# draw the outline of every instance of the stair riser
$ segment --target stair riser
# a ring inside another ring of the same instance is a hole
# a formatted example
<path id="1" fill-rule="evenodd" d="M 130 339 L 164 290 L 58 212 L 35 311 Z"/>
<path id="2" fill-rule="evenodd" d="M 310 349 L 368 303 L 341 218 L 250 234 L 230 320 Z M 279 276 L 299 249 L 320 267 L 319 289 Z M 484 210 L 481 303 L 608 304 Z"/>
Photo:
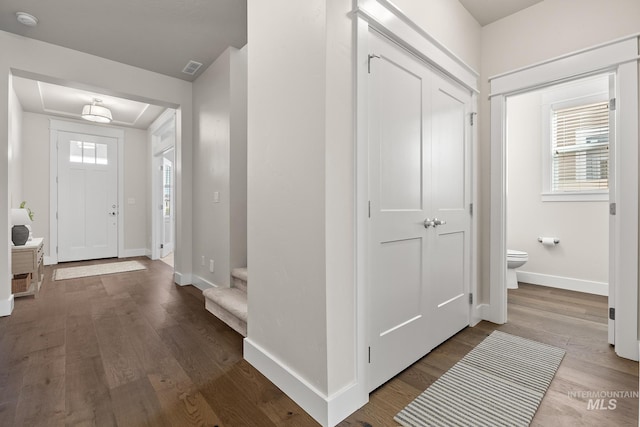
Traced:
<path id="1" fill-rule="evenodd" d="M 232 287 L 234 287 L 244 291 L 245 292 L 247 292 L 247 282 L 241 279 L 236 277 L 232 277 Z"/>
<path id="2" fill-rule="evenodd" d="M 247 324 L 242 320 L 238 318 L 228 311 L 211 300 L 205 297 L 205 308 L 244 337 L 248 336 L 247 335 Z"/>

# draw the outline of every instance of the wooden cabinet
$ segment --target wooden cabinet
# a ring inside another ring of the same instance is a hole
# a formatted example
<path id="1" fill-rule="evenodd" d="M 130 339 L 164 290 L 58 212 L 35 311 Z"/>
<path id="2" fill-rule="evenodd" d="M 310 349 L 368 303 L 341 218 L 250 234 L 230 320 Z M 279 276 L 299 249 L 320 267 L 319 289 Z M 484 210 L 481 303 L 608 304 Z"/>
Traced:
<path id="1" fill-rule="evenodd" d="M 24 292 L 15 293 L 14 297 L 30 295 L 37 295 L 44 276 L 44 268 L 43 259 L 44 255 L 43 246 L 44 238 L 35 238 L 21 246 L 12 246 L 12 254 L 11 273 L 15 276 L 25 274 L 31 274 L 30 287 Z"/>

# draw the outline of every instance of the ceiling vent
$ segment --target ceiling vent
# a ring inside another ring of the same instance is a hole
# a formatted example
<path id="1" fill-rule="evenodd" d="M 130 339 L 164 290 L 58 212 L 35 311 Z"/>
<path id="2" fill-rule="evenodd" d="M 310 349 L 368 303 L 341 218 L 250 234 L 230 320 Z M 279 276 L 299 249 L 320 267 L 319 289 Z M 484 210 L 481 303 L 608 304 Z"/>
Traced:
<path id="1" fill-rule="evenodd" d="M 191 75 L 194 75 L 203 64 L 192 60 L 187 63 L 187 64 L 182 71 L 183 73 Z"/>

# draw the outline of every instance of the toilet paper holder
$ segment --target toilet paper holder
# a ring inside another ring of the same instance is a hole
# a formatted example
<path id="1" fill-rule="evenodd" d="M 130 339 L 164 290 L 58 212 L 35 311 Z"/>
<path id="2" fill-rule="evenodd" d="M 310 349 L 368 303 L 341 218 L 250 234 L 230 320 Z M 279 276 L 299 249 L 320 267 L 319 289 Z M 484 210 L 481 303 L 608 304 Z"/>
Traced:
<path id="1" fill-rule="evenodd" d="M 558 238 L 554 238 L 553 240 L 554 244 L 559 244 L 560 240 Z M 543 237 L 538 237 L 537 241 L 538 240 L 541 244 L 543 241 Z"/>

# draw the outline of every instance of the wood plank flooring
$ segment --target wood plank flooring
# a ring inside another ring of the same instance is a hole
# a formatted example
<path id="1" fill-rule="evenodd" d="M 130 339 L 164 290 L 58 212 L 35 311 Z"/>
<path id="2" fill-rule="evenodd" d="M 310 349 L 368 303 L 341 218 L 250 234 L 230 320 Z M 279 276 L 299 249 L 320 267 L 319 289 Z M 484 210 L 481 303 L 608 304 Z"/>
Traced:
<path id="1" fill-rule="evenodd" d="M 255 426 L 317 426 L 304 411 L 242 358 L 242 337 L 206 311 L 201 291 L 191 286 L 179 287 L 172 283 L 172 268 L 161 262 L 138 258 L 148 268 L 144 271 L 51 282 L 52 267 L 45 268 L 45 282 L 37 298 L 25 297 L 16 299 L 13 315 L 0 319 L 0 426 L 6 426 Z M 568 392 L 613 390 L 638 391 L 638 364 L 618 358 L 606 342 L 606 298 L 522 284 L 519 290 L 509 291 L 509 324 L 499 326 L 484 322 L 473 328 L 467 328 L 371 394 L 369 403 L 342 422 L 340 426 L 396 426 L 393 416 L 495 329 L 566 348 L 567 354 L 533 422 L 537 426 L 614 426 L 637 425 L 638 399 L 617 399 L 615 410 L 589 410 L 587 398 L 570 398 Z"/>

